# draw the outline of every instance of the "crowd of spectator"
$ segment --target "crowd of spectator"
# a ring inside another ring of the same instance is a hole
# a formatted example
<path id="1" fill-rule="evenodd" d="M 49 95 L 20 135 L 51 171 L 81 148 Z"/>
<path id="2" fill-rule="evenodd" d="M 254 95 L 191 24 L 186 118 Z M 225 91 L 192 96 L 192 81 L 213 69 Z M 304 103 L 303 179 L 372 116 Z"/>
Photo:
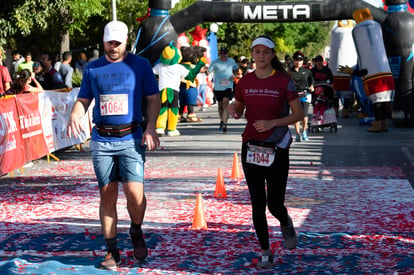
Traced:
<path id="1" fill-rule="evenodd" d="M 99 54 L 99 50 L 94 50 L 92 55 L 89 59 L 84 52 L 79 53 L 77 61 L 72 59 L 73 53 L 69 51 L 55 57 L 46 51 L 34 59 L 31 52 L 25 52 L 23 56 L 19 50 L 12 50 L 10 63 L 7 67 L 3 59 L 6 57 L 5 52 L 0 47 L 0 96 L 10 95 L 23 93 L 36 92 L 40 92 L 44 90 L 61 90 L 73 88 L 72 79 L 74 72 L 82 74 L 88 63 L 98 58 Z"/>

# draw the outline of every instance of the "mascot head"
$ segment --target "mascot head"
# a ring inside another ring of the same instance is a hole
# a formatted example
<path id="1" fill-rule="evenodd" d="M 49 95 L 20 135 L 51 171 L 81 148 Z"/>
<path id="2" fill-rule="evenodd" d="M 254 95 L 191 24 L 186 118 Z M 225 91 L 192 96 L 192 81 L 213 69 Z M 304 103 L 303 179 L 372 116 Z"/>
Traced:
<path id="1" fill-rule="evenodd" d="M 181 62 L 188 62 L 193 64 L 197 64 L 198 60 L 202 57 L 203 57 L 205 52 L 206 52 L 206 48 L 199 46 L 183 46 L 181 47 L 182 57 L 183 57 Z"/>
<path id="2" fill-rule="evenodd" d="M 160 59 L 161 63 L 168 65 L 172 65 L 177 64 L 181 61 L 181 55 L 178 49 L 171 43 L 169 44 L 171 45 L 166 46 L 163 50 L 161 54 Z"/>

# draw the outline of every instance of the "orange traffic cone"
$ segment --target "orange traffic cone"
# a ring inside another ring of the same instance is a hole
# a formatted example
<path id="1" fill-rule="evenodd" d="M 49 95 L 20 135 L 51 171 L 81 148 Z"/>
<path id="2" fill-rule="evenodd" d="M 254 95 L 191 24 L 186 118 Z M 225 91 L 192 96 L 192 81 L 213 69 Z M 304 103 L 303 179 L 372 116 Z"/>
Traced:
<path id="1" fill-rule="evenodd" d="M 221 168 L 219 168 L 216 182 L 215 192 L 214 197 L 217 198 L 226 198 L 226 192 L 224 184 L 224 180 Z"/>
<path id="2" fill-rule="evenodd" d="M 234 153 L 233 162 L 231 178 L 232 180 L 236 180 L 238 181 L 242 179 L 243 178 L 240 171 L 239 166 L 238 156 L 237 153 Z"/>
<path id="3" fill-rule="evenodd" d="M 207 224 L 205 219 L 203 205 L 202 201 L 202 197 L 200 193 L 197 194 L 197 195 L 195 211 L 194 212 L 193 222 L 192 225 L 192 229 L 207 229 Z"/>

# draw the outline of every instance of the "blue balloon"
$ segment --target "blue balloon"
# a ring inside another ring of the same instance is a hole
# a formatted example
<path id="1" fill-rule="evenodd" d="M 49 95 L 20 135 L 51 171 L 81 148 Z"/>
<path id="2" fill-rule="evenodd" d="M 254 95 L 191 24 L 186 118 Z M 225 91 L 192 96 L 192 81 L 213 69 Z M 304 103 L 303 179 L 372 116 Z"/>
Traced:
<path id="1" fill-rule="evenodd" d="M 210 53 L 210 57 L 211 61 L 216 60 L 218 57 L 218 48 L 217 37 L 215 33 L 211 32 L 209 33 L 207 40 L 209 41 Z"/>

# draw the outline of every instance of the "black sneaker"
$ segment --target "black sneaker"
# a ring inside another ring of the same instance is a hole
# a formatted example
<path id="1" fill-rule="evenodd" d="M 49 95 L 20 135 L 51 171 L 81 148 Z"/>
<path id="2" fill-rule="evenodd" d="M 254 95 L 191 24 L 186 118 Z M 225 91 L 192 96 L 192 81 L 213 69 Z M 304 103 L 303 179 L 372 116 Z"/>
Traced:
<path id="1" fill-rule="evenodd" d="M 119 251 L 115 251 L 111 252 L 108 252 L 105 257 L 105 259 L 101 262 L 99 267 L 102 269 L 110 270 L 114 270 L 121 264 L 120 255 Z"/>
<path id="2" fill-rule="evenodd" d="M 287 249 L 295 249 L 298 243 L 298 237 L 294 228 L 292 220 L 290 216 L 288 216 L 288 225 L 285 226 L 281 226 L 281 229 L 283 237 L 285 241 L 285 245 Z"/>
<path id="3" fill-rule="evenodd" d="M 265 250 L 267 251 L 264 251 L 261 257 L 260 257 L 258 262 L 256 266 L 257 268 L 264 269 L 271 267 L 273 264 L 273 256 L 270 250 Z"/>
<path id="4" fill-rule="evenodd" d="M 140 231 L 134 232 L 135 233 L 130 232 L 130 236 L 133 244 L 134 252 L 133 254 L 135 259 L 139 261 L 143 261 L 148 255 L 148 250 L 144 239 L 142 230 L 138 230 Z"/>

